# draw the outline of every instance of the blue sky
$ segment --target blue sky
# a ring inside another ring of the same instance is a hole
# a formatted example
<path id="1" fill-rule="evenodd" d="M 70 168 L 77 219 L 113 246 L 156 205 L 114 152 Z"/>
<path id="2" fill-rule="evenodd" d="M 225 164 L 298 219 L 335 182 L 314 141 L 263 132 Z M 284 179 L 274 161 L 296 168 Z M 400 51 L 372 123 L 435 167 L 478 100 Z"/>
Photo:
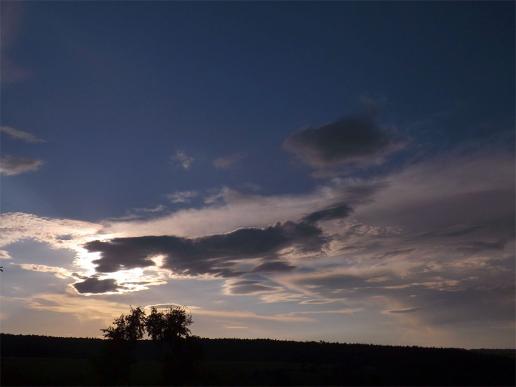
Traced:
<path id="1" fill-rule="evenodd" d="M 69 334 L 91 334 L 127 304 L 179 303 L 193 306 L 201 334 L 221 336 L 313 338 L 313 326 L 324 326 L 330 340 L 389 343 L 395 331 L 405 344 L 502 346 L 514 339 L 514 221 L 514 10 L 512 2 L 287 3 L 71 2 L 2 2 L 1 187 L 5 266 L 2 319 L 5 331 L 33 332 L 34 326 L 19 328 L 19 316 L 34 314 L 69 330 Z M 50 289 L 35 287 L 17 301 L 15 289 L 28 278 L 52 278 Z M 103 311 L 91 322 L 74 312 L 86 304 Z M 504 299 L 500 305 L 474 303 L 479 291 L 485 299 Z M 226 319 L 222 325 L 236 328 L 210 330 L 214 319 Z M 81 331 L 70 328 L 77 317 L 84 325 Z M 373 315 L 383 327 L 365 324 Z M 300 325 L 286 331 L 284 321 Z M 160 264 L 150 259 L 162 255 Z"/>

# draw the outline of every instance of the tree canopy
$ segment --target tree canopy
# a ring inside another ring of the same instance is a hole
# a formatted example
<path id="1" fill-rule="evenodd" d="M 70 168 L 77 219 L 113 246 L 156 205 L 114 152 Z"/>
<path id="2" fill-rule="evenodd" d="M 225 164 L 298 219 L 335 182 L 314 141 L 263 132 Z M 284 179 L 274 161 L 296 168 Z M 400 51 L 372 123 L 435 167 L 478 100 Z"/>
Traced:
<path id="1" fill-rule="evenodd" d="M 189 337 L 191 333 L 189 327 L 193 322 L 191 315 L 182 307 L 178 306 L 169 308 L 166 312 L 158 311 L 157 307 L 152 307 L 149 315 L 147 315 L 142 307 L 131 308 L 129 314 L 120 316 L 113 321 L 112 326 L 102 330 L 105 338 L 118 341 L 127 341 L 132 342 L 142 339 L 146 333 L 153 341 L 174 342 Z"/>

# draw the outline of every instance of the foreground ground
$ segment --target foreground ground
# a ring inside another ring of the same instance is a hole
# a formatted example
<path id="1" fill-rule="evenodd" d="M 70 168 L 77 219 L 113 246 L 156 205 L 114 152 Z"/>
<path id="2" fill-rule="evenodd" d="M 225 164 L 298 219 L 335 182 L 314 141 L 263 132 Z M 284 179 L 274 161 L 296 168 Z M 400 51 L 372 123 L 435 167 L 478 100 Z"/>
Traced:
<path id="1" fill-rule="evenodd" d="M 115 349 L 105 341 L 97 339 L 89 339 L 10 335 L 1 334 L 0 345 L 2 361 L 0 385 L 152 385 L 175 384 L 198 385 L 449 385 L 504 385 L 511 386 L 515 384 L 515 350 L 473 350 L 383 346 L 264 340 L 212 339 L 194 339 L 187 344 L 180 357 L 165 352 L 150 341 L 141 341 L 133 348 Z"/>

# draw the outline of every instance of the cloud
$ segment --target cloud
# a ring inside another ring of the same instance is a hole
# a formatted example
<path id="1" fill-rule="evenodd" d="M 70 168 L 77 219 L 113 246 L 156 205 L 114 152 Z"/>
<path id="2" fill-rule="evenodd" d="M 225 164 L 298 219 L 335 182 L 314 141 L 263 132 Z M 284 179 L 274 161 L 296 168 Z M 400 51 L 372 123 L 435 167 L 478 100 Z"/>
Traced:
<path id="1" fill-rule="evenodd" d="M 200 308 L 198 309 L 194 309 L 193 311 L 196 315 L 213 317 L 220 318 L 226 318 L 248 320 L 260 320 L 267 321 L 284 322 L 288 323 L 293 322 L 313 322 L 313 319 L 304 316 L 300 316 L 285 314 L 258 314 L 254 312 L 247 311 L 219 310 L 213 310 Z"/>
<path id="2" fill-rule="evenodd" d="M 247 194 L 225 187 L 220 190 L 216 195 L 218 199 L 201 208 L 194 208 L 182 209 L 167 215 L 146 220 L 126 221 L 118 221 L 106 223 L 104 229 L 106 233 L 117 233 L 129 236 L 158 235 L 173 235 L 189 237 L 196 237 L 211 234 L 227 233 L 238 228 L 253 227 L 266 227 L 271 224 L 288 220 L 297 221 L 314 212 L 344 203 L 352 207 L 369 201 L 376 191 L 381 189 L 382 185 L 374 181 L 369 182 L 359 179 L 335 179 L 326 185 L 320 186 L 310 192 L 299 194 L 269 195 Z"/>
<path id="3" fill-rule="evenodd" d="M 171 307 L 173 308 L 179 306 L 185 307 L 187 311 L 197 316 L 204 316 L 220 318 L 224 318 L 250 320 L 258 320 L 284 322 L 312 322 L 312 319 L 302 316 L 298 316 L 291 314 L 258 314 L 254 312 L 238 310 L 211 309 L 195 306 L 185 306 L 174 303 L 165 303 L 161 304 L 155 304 L 144 306 L 147 308 L 154 307 L 167 309 Z"/>
<path id="4" fill-rule="evenodd" d="M 43 164 L 42 160 L 33 159 L 29 158 L 12 156 L 2 156 L 0 159 L 0 174 L 8 176 L 12 176 L 17 175 L 24 173 L 38 170 Z"/>
<path id="5" fill-rule="evenodd" d="M 403 143 L 393 135 L 392 131 L 378 125 L 373 116 L 369 115 L 357 115 L 344 118 L 334 122 L 318 127 L 310 127 L 292 134 L 283 142 L 283 147 L 306 164 L 318 169 L 324 169 L 333 168 L 345 165 L 362 166 L 381 163 L 387 156 L 403 147 Z"/>
<path id="6" fill-rule="evenodd" d="M 165 195 L 172 203 L 187 203 L 197 196 L 198 196 L 198 192 L 196 191 L 188 190 L 186 191 L 179 191 Z"/>
<path id="7" fill-rule="evenodd" d="M 256 267 L 255 267 L 254 271 L 257 272 L 275 272 L 288 271 L 292 270 L 296 267 L 292 265 L 282 261 L 269 261 L 261 264 Z"/>
<path id="8" fill-rule="evenodd" d="M 235 303 L 242 298 L 255 297 L 263 303 L 281 302 L 315 318 L 333 318 L 330 310 L 326 313 L 317 309 L 329 304 L 345 304 L 344 311 L 363 309 L 363 317 L 402 330 L 457 332 L 472 328 L 477 333 L 489 326 L 509 326 L 514 320 L 514 154 L 485 150 L 436 155 L 429 159 L 410 163 L 395 171 L 373 179 L 335 178 L 307 193 L 292 195 L 272 195 L 246 194 L 227 188 L 222 189 L 216 202 L 201 208 L 185 209 L 152 219 L 94 224 L 69 220 L 40 218 L 26 214 L 2 214 L 0 235 L 10 241 L 31 237 L 60 247 L 86 244 L 88 259 L 79 262 L 88 270 L 78 272 L 90 278 L 100 271 L 99 281 L 109 279 L 118 284 L 117 294 L 102 297 L 122 297 L 122 293 L 186 276 L 201 279 L 218 277 L 211 287 L 223 282 L 223 294 L 232 295 Z"/>
<path id="9" fill-rule="evenodd" d="M 11 259 L 11 256 L 10 256 L 9 252 L 8 252 L 4 250 L 0 250 L 0 259 L 7 259 L 5 260 Z"/>
<path id="10" fill-rule="evenodd" d="M 415 307 L 411 307 L 413 308 L 395 309 L 391 310 L 387 310 L 386 313 L 392 313 L 396 314 L 403 313 L 412 313 L 417 311 L 421 308 Z"/>
<path id="11" fill-rule="evenodd" d="M 180 151 L 176 151 L 176 152 L 172 158 L 176 163 L 184 169 L 186 170 L 190 169 L 195 159 L 187 154 L 186 152 L 179 150 Z"/>
<path id="12" fill-rule="evenodd" d="M 214 167 L 218 169 L 227 169 L 232 167 L 240 161 L 244 159 L 247 156 L 243 153 L 234 153 L 236 154 L 227 155 L 222 157 L 216 158 L 213 162 Z"/>
<path id="13" fill-rule="evenodd" d="M 296 223 L 288 221 L 264 228 L 242 228 L 229 233 L 212 235 L 193 239 L 175 236 L 149 236 L 126 238 L 117 238 L 106 241 L 92 241 L 85 244 L 87 251 L 100 253 L 101 257 L 96 262 L 98 272 L 113 272 L 118 270 L 150 266 L 154 265 L 153 256 L 162 255 L 166 257 L 164 265 L 177 274 L 186 275 L 199 275 L 210 274 L 220 276 L 233 276 L 239 272 L 234 268 L 234 261 L 258 258 L 269 259 L 279 257 L 281 249 L 292 248 L 302 251 L 319 252 L 326 241 L 321 230 L 313 225 L 304 222 Z"/>
<path id="14" fill-rule="evenodd" d="M 339 204 L 322 210 L 316 211 L 310 214 L 304 218 L 304 221 L 311 223 L 315 223 L 320 221 L 324 221 L 336 219 L 341 219 L 349 216 L 352 211 L 351 207 L 347 204 Z"/>
<path id="15" fill-rule="evenodd" d="M 136 208 L 133 210 L 137 212 L 152 213 L 157 213 L 162 212 L 167 209 L 166 208 L 165 206 L 160 204 L 153 207 Z"/>
<path id="16" fill-rule="evenodd" d="M 111 324 L 113 317 L 127 312 L 127 305 L 121 303 L 87 297 L 83 297 L 79 295 L 67 293 L 62 294 L 56 293 L 38 293 L 27 301 L 29 308 L 37 310 L 43 310 L 73 315 L 82 320 L 102 320 L 106 324 Z"/>
<path id="17" fill-rule="evenodd" d="M 43 142 L 45 141 L 28 132 L 8 126 L 0 126 L 0 133 L 3 133 L 14 139 L 24 141 L 30 143 L 36 143 Z"/>
<path id="18" fill-rule="evenodd" d="M 268 284 L 264 283 L 264 281 L 256 280 L 240 279 L 242 280 L 232 280 L 226 281 L 225 288 L 226 286 L 226 294 L 237 295 L 254 295 L 271 292 L 277 292 L 279 288 L 278 286 L 272 286 Z"/>
<path id="19" fill-rule="evenodd" d="M 100 279 L 96 277 L 90 277 L 83 281 L 74 283 L 73 286 L 79 293 L 104 293 L 113 292 L 117 291 L 119 287 L 115 279 L 110 278 L 104 279 Z"/>
<path id="20" fill-rule="evenodd" d="M 24 270 L 39 272 L 50 273 L 54 274 L 57 278 L 64 279 L 73 278 L 77 278 L 77 274 L 73 273 L 66 269 L 61 267 L 51 266 L 39 264 L 33 264 L 23 263 L 21 264 L 14 264 L 12 265 L 17 266 Z"/>
<path id="21" fill-rule="evenodd" d="M 70 219 L 48 218 L 25 213 L 13 212 L 0 214 L 0 247 L 4 247 L 26 239 L 31 239 L 48 244 L 54 248 L 78 249 L 84 243 L 93 239 L 98 239 L 102 225 L 89 222 Z"/>
<path id="22" fill-rule="evenodd" d="M 354 214 L 366 223 L 379 225 L 394 224 L 419 235 L 424 239 L 430 240 L 432 236 L 440 238 L 474 235 L 489 225 L 500 222 L 500 227 L 508 226 L 503 234 L 498 234 L 501 230 L 492 230 L 497 234 L 496 241 L 505 236 L 513 227 L 512 222 L 506 223 L 514 212 L 514 155 L 507 152 L 468 151 L 436 156 L 422 162 L 415 163 L 397 172 L 385 177 L 385 187 L 377 192 L 373 200 L 356 209 Z"/>
<path id="23" fill-rule="evenodd" d="M 45 141 L 37 137 L 31 133 L 27 132 L 23 130 L 14 128 L 10 126 L 0 126 L 0 133 L 3 133 L 8 136 L 14 139 L 31 143 L 45 142 Z"/>

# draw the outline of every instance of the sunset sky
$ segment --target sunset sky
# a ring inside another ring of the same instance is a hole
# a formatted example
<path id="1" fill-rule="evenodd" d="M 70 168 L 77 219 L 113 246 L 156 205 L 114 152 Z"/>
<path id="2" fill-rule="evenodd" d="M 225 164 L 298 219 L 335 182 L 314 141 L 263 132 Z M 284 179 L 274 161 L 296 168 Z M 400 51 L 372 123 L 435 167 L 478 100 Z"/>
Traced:
<path id="1" fill-rule="evenodd" d="M 328 2 L 324 3 L 170 2 L 1 2 L 1 150 L 0 283 L 0 328 L 1 332 L 69 336 L 101 336 L 100 330 L 131 305 L 185 304 L 193 314 L 193 334 L 210 337 L 253 337 L 408 345 L 515 348 L 515 130 L 515 19 L 514 2 Z"/>

